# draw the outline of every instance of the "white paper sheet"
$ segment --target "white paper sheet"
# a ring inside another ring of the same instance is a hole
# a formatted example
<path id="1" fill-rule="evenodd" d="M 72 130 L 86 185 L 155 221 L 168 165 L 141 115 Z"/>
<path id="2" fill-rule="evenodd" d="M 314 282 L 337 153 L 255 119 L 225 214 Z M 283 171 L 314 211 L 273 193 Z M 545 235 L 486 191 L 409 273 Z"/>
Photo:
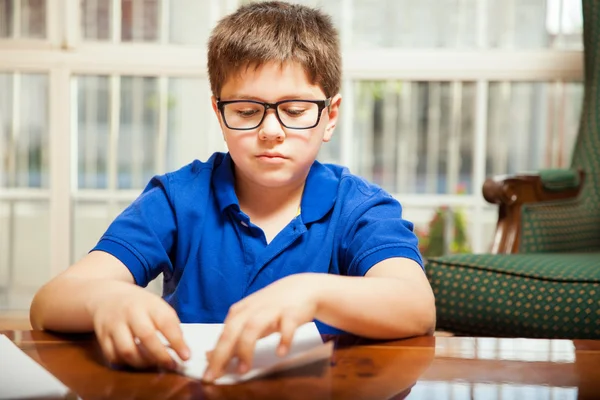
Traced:
<path id="1" fill-rule="evenodd" d="M 0 399 L 21 399 L 44 398 L 65 398 L 72 395 L 69 389 L 50 373 L 16 346 L 10 339 L 4 335 L 0 335 Z"/>
<path id="2" fill-rule="evenodd" d="M 275 353 L 280 341 L 280 333 L 275 333 L 259 340 L 256 345 L 253 362 L 252 369 L 245 374 L 241 375 L 235 372 L 235 363 L 229 363 L 226 374 L 216 380 L 214 384 L 235 384 L 277 372 L 309 364 L 313 362 L 331 357 L 333 350 L 333 342 L 324 343 L 315 324 L 311 322 L 301 326 L 296 330 L 288 354 L 281 358 Z M 201 379 L 208 364 L 205 353 L 213 349 L 223 328 L 223 324 L 181 324 L 184 338 L 191 352 L 191 358 L 183 363 L 170 348 L 171 355 L 179 362 L 179 372 L 193 378 Z"/>

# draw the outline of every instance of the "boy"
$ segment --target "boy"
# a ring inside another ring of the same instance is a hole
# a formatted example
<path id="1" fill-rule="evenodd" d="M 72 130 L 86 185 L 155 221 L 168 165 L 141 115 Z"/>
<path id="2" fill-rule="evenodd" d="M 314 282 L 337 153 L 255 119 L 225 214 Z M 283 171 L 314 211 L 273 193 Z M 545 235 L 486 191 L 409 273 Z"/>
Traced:
<path id="1" fill-rule="evenodd" d="M 254 345 L 259 338 L 278 330 L 282 336 L 278 354 L 285 354 L 297 326 L 316 319 L 322 334 L 340 330 L 372 338 L 397 338 L 431 333 L 435 323 L 434 295 L 425 276 L 412 224 L 402 219 L 400 204 L 378 187 L 350 174 L 346 168 L 315 162 L 321 144 L 331 139 L 338 117 L 340 103 L 341 59 L 337 34 L 329 18 L 316 9 L 276 2 L 247 5 L 221 20 L 213 32 L 208 45 L 208 66 L 214 112 L 220 123 L 229 153 L 216 153 L 206 162 L 196 161 L 178 171 L 153 178 L 139 198 L 117 217 L 91 252 L 39 290 L 30 307 L 33 328 L 72 332 L 94 330 L 107 361 L 141 368 L 151 366 L 173 367 L 173 361 L 155 333 L 160 331 L 183 360 L 190 356 L 180 330 L 179 322 L 225 322 L 224 332 L 212 353 L 204 379 L 209 382 L 219 377 L 230 359 L 237 358 L 240 374 L 250 369 Z M 142 289 L 162 272 L 164 276 L 164 300 Z"/>

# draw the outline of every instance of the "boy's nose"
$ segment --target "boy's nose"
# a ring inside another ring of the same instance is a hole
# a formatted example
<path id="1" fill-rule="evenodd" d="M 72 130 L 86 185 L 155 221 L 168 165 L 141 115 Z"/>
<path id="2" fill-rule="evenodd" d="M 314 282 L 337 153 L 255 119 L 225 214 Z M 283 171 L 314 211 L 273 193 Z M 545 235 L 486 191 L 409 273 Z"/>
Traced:
<path id="1" fill-rule="evenodd" d="M 280 141 L 284 139 L 285 135 L 281 125 L 275 114 L 274 110 L 268 110 L 260 127 L 259 128 L 259 136 L 261 140 L 276 140 Z"/>

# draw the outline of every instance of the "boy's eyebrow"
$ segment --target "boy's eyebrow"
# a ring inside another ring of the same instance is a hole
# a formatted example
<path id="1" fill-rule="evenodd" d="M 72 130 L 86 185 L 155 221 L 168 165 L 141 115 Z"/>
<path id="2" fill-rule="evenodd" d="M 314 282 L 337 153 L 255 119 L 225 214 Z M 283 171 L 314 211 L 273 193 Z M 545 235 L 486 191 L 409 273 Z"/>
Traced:
<path id="1" fill-rule="evenodd" d="M 279 101 L 288 100 L 322 100 L 319 95 L 317 99 L 314 94 L 306 92 L 307 93 L 299 93 L 291 94 L 284 96 L 278 98 L 275 102 Z M 262 102 L 266 102 L 266 99 L 255 96 L 240 94 L 235 94 L 226 97 L 227 99 L 244 100 L 252 100 Z"/>

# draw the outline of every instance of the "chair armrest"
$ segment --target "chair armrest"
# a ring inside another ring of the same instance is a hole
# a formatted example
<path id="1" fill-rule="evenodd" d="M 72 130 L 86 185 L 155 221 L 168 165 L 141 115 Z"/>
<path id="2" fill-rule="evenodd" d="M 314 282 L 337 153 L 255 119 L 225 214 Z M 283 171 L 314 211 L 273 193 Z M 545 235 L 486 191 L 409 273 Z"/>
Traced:
<path id="1" fill-rule="evenodd" d="M 518 252 L 521 227 L 521 210 L 523 204 L 567 200 L 577 197 L 583 185 L 585 173 L 581 170 L 546 170 L 539 173 L 523 174 L 512 176 L 503 176 L 487 179 L 484 183 L 482 190 L 484 199 L 490 203 L 499 205 L 498 221 L 491 250 L 492 253 L 501 253 L 506 254 Z"/>

